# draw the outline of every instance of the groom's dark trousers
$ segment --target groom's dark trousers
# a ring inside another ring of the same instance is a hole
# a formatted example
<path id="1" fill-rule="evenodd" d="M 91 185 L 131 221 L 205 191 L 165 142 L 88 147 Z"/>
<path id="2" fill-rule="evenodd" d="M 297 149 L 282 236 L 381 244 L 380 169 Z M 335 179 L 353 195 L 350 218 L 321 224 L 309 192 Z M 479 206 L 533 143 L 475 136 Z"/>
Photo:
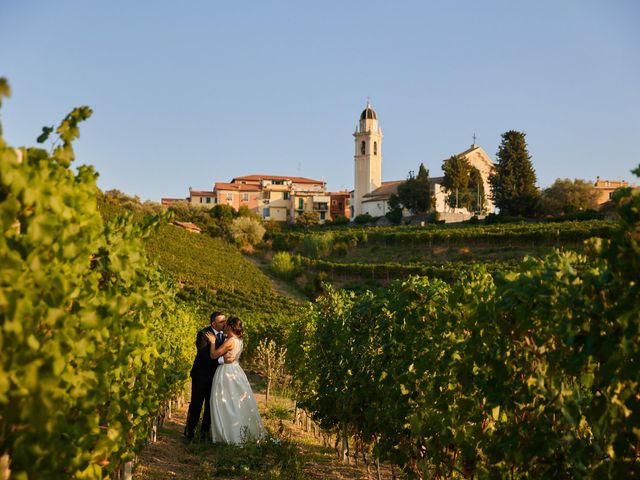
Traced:
<path id="1" fill-rule="evenodd" d="M 211 327 L 208 327 L 199 331 L 197 335 L 196 342 L 197 354 L 190 375 L 192 379 L 191 401 L 189 407 L 185 434 L 188 439 L 193 439 L 202 410 L 203 402 L 205 406 L 201 429 L 201 438 L 206 438 L 211 426 L 210 397 L 213 377 L 218 366 L 218 360 L 212 360 L 210 357 L 210 344 L 204 335 L 208 332 L 215 333 Z M 223 342 L 216 340 L 215 348 L 218 348 Z"/>

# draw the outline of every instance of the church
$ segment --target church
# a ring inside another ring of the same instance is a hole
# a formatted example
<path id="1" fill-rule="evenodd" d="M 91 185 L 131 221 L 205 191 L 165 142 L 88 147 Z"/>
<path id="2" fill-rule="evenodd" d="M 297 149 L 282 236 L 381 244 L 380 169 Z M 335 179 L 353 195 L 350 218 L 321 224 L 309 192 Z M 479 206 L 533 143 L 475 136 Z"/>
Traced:
<path id="1" fill-rule="evenodd" d="M 352 219 L 359 215 L 368 214 L 374 217 L 381 217 L 387 214 L 390 210 L 388 203 L 391 196 L 397 193 L 398 187 L 406 180 L 382 181 L 382 145 L 383 135 L 376 113 L 368 102 L 366 107 L 361 113 L 359 122 L 353 135 L 355 140 L 355 153 L 354 158 L 355 168 L 354 187 L 350 201 Z M 490 213 L 494 211 L 494 205 L 487 193 L 490 192 L 489 177 L 494 168 L 494 163 L 483 149 L 474 143 L 468 149 L 458 154 L 466 159 L 470 165 L 478 169 L 482 177 L 485 195 L 479 199 L 480 211 L 484 213 Z M 444 177 L 429 177 L 432 193 L 435 197 L 435 209 L 440 218 L 448 222 L 464 221 L 470 218 L 476 213 L 469 211 L 465 208 L 454 208 L 449 206 L 447 200 L 449 193 L 442 184 Z M 442 164 L 444 159 L 439 162 L 438 166 Z M 424 165 L 428 168 L 434 165 Z"/>

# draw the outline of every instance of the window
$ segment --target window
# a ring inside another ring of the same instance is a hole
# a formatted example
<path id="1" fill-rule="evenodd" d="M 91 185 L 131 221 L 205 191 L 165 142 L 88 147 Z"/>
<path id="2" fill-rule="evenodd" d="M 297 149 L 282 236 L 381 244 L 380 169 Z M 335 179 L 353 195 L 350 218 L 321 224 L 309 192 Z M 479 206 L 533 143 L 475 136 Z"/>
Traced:
<path id="1" fill-rule="evenodd" d="M 270 208 L 263 208 L 263 218 L 269 218 L 270 216 Z"/>
<path id="2" fill-rule="evenodd" d="M 299 210 L 303 210 L 304 208 L 304 201 L 301 197 L 299 200 L 298 198 L 298 208 Z"/>
<path id="3" fill-rule="evenodd" d="M 377 155 L 377 142 L 374 142 L 374 155 Z"/>
<path id="4" fill-rule="evenodd" d="M 242 200 L 244 201 L 248 201 L 249 199 L 249 194 L 247 193 L 243 193 Z"/>
<path id="5" fill-rule="evenodd" d="M 233 201 L 233 193 L 229 192 L 228 194 L 227 192 L 227 200 L 228 202 Z"/>
<path id="6" fill-rule="evenodd" d="M 206 203 L 209 204 L 211 203 L 211 197 L 207 197 L 206 199 Z"/>
<path id="7" fill-rule="evenodd" d="M 199 199 L 199 203 L 203 203 L 203 200 L 201 196 Z"/>
<path id="8" fill-rule="evenodd" d="M 272 184 L 277 185 L 282 185 L 284 184 L 284 180 L 274 180 L 273 179 Z"/>
<path id="9" fill-rule="evenodd" d="M 334 205 L 334 207 L 337 203 L 338 202 L 334 199 L 333 201 L 332 199 L 332 205 Z"/>
<path id="10" fill-rule="evenodd" d="M 326 212 L 322 211 L 320 213 L 320 220 L 325 220 L 325 213 Z"/>
<path id="11" fill-rule="evenodd" d="M 366 145 L 365 141 L 362 141 L 361 144 L 361 154 L 365 154 Z"/>
<path id="12" fill-rule="evenodd" d="M 289 200 L 290 198 L 290 193 L 288 192 L 284 192 L 283 195 L 283 199 L 285 200 Z"/>

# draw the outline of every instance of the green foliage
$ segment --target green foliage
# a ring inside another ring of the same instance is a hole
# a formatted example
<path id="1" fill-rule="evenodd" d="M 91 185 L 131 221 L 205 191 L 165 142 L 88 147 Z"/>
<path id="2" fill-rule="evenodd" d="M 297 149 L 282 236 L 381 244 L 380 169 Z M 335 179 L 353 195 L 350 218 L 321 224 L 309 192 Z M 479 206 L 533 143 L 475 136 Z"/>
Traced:
<path id="1" fill-rule="evenodd" d="M 295 265 L 292 259 L 290 254 L 287 252 L 279 252 L 275 253 L 271 263 L 271 267 L 275 274 L 280 277 L 284 279 L 290 279 L 295 271 Z"/>
<path id="2" fill-rule="evenodd" d="M 615 196 L 623 228 L 611 230 L 611 239 L 591 241 L 593 256 L 556 252 L 541 260 L 529 260 L 511 272 L 491 277 L 483 267 L 474 268 L 450 285 L 439 280 L 415 277 L 393 283 L 387 290 L 358 295 L 329 289 L 290 332 L 289 353 L 300 403 L 324 428 L 341 427 L 372 445 L 377 456 L 400 466 L 412 478 L 637 478 L 640 474 L 637 446 L 640 439 L 640 398 L 636 392 L 640 379 L 640 220 L 640 192 L 628 189 Z"/>
<path id="3" fill-rule="evenodd" d="M 385 215 L 387 219 L 391 222 L 396 225 L 398 225 L 402 222 L 403 216 L 402 208 L 403 207 L 399 206 L 395 208 L 391 208 L 391 210 Z"/>
<path id="4" fill-rule="evenodd" d="M 259 443 L 248 441 L 239 446 L 223 444 L 207 445 L 203 447 L 197 444 L 191 447 L 194 454 L 201 459 L 202 476 L 197 478 L 241 478 L 245 480 L 303 480 L 307 478 L 303 469 L 303 460 L 295 443 L 289 438 L 278 438 Z M 215 462 L 210 462 L 213 455 Z"/>
<path id="5" fill-rule="evenodd" d="M 240 217 L 247 217 L 255 220 L 259 222 L 263 221 L 262 220 L 262 217 L 258 214 L 250 209 L 247 205 L 241 205 L 238 210 L 237 212 L 237 216 Z"/>
<path id="6" fill-rule="evenodd" d="M 86 106 L 72 111 L 56 130 L 58 137 L 52 156 L 40 148 L 21 149 L 21 162 L 15 150 L 0 140 L 0 218 L 3 234 L 0 240 L 0 450 L 10 457 L 12 478 L 66 478 L 104 479 L 143 446 L 151 419 L 156 416 L 162 403 L 184 387 L 187 376 L 195 326 L 188 311 L 174 301 L 175 289 L 147 263 L 142 241 L 154 226 L 134 223 L 128 215 L 104 222 L 97 209 L 96 172 L 88 166 L 69 169 L 74 156 L 71 141 L 79 136 L 78 124 L 92 113 Z"/>
<path id="7" fill-rule="evenodd" d="M 265 229 L 257 219 L 245 216 L 241 216 L 235 219 L 234 219 L 229 229 L 231 237 L 235 243 L 241 246 L 254 246 L 261 242 L 265 233 Z"/>
<path id="8" fill-rule="evenodd" d="M 539 195 L 536 185 L 536 175 L 531 162 L 531 158 L 527 150 L 525 138 L 525 133 L 516 131 L 509 131 L 502 134 L 502 140 L 496 156 L 498 161 L 495 170 L 488 179 L 491 185 L 494 203 L 499 210 L 501 214 L 530 216 L 534 214 Z"/>
<path id="9" fill-rule="evenodd" d="M 221 239 L 195 234 L 173 225 L 165 225 L 147 240 L 147 249 L 150 255 L 164 272 L 172 277 L 176 283 L 182 286 L 179 296 L 182 301 L 195 307 L 202 327 L 208 325 L 208 317 L 212 310 L 220 310 L 229 315 L 236 315 L 243 319 L 245 330 L 245 351 L 242 360 L 251 360 L 258 341 L 263 338 L 272 338 L 277 342 L 283 342 L 293 319 L 301 309 L 295 302 L 274 292 L 268 278 L 254 265 L 243 257 L 236 247 Z"/>
<path id="10" fill-rule="evenodd" d="M 512 218 L 519 223 L 502 223 L 478 225 L 466 224 L 443 225 L 433 224 L 425 227 L 413 226 L 391 227 L 371 227 L 356 229 L 326 231 L 333 235 L 333 243 L 345 242 L 351 247 L 358 245 L 371 244 L 397 245 L 423 243 L 432 244 L 462 242 L 466 244 L 482 243 L 537 242 L 548 244 L 579 241 L 594 237 L 608 238 L 620 226 L 613 222 L 601 220 L 550 222 L 524 223 L 521 218 Z M 290 232 L 274 235 L 273 248 L 290 251 L 300 246 L 306 237 L 316 235 L 315 233 L 299 232 Z M 489 218 L 503 221 L 504 216 L 493 215 Z"/>
<path id="11" fill-rule="evenodd" d="M 354 219 L 354 223 L 358 225 L 364 225 L 373 223 L 374 219 L 370 214 L 366 213 L 365 214 L 361 214 L 356 216 Z"/>
<path id="12" fill-rule="evenodd" d="M 300 256 L 297 260 L 301 266 L 311 268 L 316 271 L 353 276 L 359 276 L 365 279 L 387 279 L 404 278 L 411 275 L 422 275 L 432 278 L 437 278 L 447 282 L 452 282 L 464 275 L 471 269 L 475 268 L 479 265 L 467 262 L 447 262 L 435 264 L 413 263 L 341 263 L 324 260 L 313 259 Z M 485 265 L 486 270 L 492 273 L 505 271 L 513 266 L 511 262 L 498 262 L 494 261 Z"/>
<path id="13" fill-rule="evenodd" d="M 274 235 L 282 232 L 282 227 L 280 223 L 276 220 L 270 219 L 271 220 L 263 221 L 262 225 L 265 229 L 266 233 L 265 234 L 265 238 L 273 238 Z"/>
<path id="14" fill-rule="evenodd" d="M 305 212 L 296 217 L 296 223 L 303 227 L 309 227 L 317 225 L 320 223 L 320 217 L 318 212 Z"/>
<path id="15" fill-rule="evenodd" d="M 345 215 L 338 214 L 332 220 L 332 224 L 336 226 L 344 225 L 348 225 L 350 221 L 349 220 Z"/>
<path id="16" fill-rule="evenodd" d="M 429 173 L 422 163 L 420 165 L 418 175 L 414 176 L 413 172 L 409 172 L 409 176 L 406 182 L 399 185 L 397 195 L 392 195 L 390 202 L 391 209 L 399 208 L 400 205 L 414 214 L 425 213 L 434 207 L 435 201 L 429 180 Z"/>
<path id="17" fill-rule="evenodd" d="M 553 185 L 543 191 L 540 199 L 539 210 L 541 214 L 546 215 L 557 216 L 582 212 L 589 210 L 596 210 L 598 207 L 598 193 L 591 182 L 576 179 L 572 181 L 569 179 L 556 179 Z"/>
<path id="18" fill-rule="evenodd" d="M 479 173 L 474 167 L 472 167 L 466 158 L 458 155 L 454 155 L 443 162 L 442 168 L 444 173 L 444 177 L 443 186 L 449 191 L 448 200 L 449 205 L 453 208 L 466 208 L 471 211 L 477 206 L 474 197 L 476 193 L 477 181 Z M 470 186 L 472 171 L 474 171 L 474 177 L 475 182 Z M 480 184 L 482 183 L 480 177 Z"/>
<path id="19" fill-rule="evenodd" d="M 306 255 L 313 258 L 317 258 L 329 255 L 331 251 L 334 240 L 334 235 L 331 233 L 325 233 L 321 234 L 305 235 L 302 240 L 301 251 Z"/>
<path id="20" fill-rule="evenodd" d="M 160 214 L 163 210 L 162 206 L 158 203 L 149 201 L 141 202 L 138 196 L 129 196 L 118 190 L 113 189 L 105 192 L 98 191 L 97 196 L 97 202 L 98 208 L 104 220 L 108 221 L 115 218 L 125 212 L 131 213 L 132 220 L 139 223 L 143 223 L 145 219 Z"/>

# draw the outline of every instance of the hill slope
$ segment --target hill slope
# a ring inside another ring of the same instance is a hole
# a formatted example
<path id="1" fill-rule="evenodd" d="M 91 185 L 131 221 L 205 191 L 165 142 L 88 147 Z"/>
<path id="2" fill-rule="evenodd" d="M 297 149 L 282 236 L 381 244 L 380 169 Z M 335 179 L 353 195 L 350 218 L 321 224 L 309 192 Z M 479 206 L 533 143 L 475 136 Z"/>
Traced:
<path id="1" fill-rule="evenodd" d="M 268 278 L 254 265 L 243 257 L 237 249 L 223 240 L 192 233 L 173 225 L 164 225 L 147 241 L 147 250 L 150 257 L 167 273 L 182 285 L 181 297 L 184 301 L 194 305 L 203 318 L 202 323 L 206 325 L 206 319 L 212 310 L 222 310 L 228 315 L 235 315 L 242 318 L 249 338 L 255 340 L 267 335 L 275 340 L 284 342 L 287 330 L 292 318 L 300 312 L 301 305 L 274 291 Z M 247 345 L 250 354 L 258 341 L 250 341 Z"/>

